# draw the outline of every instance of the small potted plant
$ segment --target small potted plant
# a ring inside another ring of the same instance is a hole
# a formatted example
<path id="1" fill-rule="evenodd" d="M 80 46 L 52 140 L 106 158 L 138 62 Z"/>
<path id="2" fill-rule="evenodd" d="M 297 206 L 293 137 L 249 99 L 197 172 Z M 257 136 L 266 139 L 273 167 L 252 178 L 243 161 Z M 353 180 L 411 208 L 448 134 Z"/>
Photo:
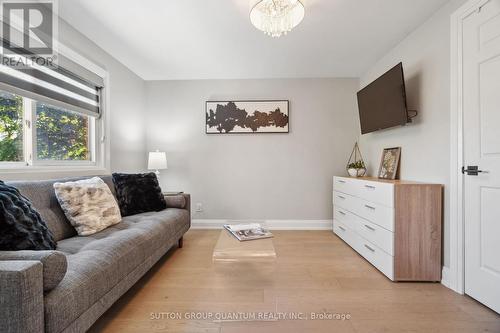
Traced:
<path id="1" fill-rule="evenodd" d="M 361 177 L 365 175 L 366 173 L 366 168 L 364 162 L 361 160 L 354 162 L 349 164 L 347 169 L 348 173 L 351 177 Z"/>
<path id="2" fill-rule="evenodd" d="M 350 177 L 361 177 L 365 175 L 367 170 L 366 171 L 366 166 L 362 157 L 359 147 L 358 143 L 356 142 L 354 146 L 353 150 L 347 164 L 346 169 Z"/>

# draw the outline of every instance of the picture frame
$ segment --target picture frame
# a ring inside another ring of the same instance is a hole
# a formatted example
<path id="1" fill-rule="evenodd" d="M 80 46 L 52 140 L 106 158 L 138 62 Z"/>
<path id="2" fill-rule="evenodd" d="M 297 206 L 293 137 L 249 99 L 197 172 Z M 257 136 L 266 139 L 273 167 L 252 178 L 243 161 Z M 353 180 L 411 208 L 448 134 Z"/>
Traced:
<path id="1" fill-rule="evenodd" d="M 394 180 L 399 178 L 399 168 L 401 153 L 401 147 L 394 147 L 392 148 L 384 148 L 382 155 L 380 165 L 378 173 L 378 179 L 387 179 Z"/>
<path id="2" fill-rule="evenodd" d="M 207 101 L 205 107 L 205 117 L 206 115 L 205 130 L 205 134 L 252 134 L 275 133 L 289 133 L 289 100 L 227 100 L 225 101 Z"/>

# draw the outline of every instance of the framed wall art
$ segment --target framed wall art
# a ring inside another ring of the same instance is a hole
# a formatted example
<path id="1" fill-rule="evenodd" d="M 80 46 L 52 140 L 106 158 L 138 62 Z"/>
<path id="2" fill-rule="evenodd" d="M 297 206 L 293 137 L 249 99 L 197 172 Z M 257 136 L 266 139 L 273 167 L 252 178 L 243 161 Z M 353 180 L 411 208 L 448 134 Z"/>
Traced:
<path id="1" fill-rule="evenodd" d="M 289 133 L 289 100 L 256 100 L 252 101 L 206 101 L 206 134 L 237 134 L 260 133 Z"/>

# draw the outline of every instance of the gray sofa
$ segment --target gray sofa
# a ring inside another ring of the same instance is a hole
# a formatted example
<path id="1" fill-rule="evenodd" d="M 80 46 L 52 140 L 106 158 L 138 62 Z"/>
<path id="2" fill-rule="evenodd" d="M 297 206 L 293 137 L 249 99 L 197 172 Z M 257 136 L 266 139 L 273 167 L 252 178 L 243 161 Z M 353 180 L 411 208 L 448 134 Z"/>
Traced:
<path id="1" fill-rule="evenodd" d="M 182 237 L 190 227 L 190 195 L 166 197 L 168 209 L 158 212 L 152 212 L 124 217 L 121 223 L 90 236 L 80 237 L 65 217 L 56 199 L 52 185 L 57 180 L 47 181 L 12 182 L 8 183 L 18 188 L 22 194 L 29 198 L 47 223 L 57 242 L 57 251 L 0 251 L 0 332 L 85 332 L 118 299 L 132 286 L 175 244 L 182 246 Z M 111 176 L 102 176 L 104 180 L 115 195 Z"/>

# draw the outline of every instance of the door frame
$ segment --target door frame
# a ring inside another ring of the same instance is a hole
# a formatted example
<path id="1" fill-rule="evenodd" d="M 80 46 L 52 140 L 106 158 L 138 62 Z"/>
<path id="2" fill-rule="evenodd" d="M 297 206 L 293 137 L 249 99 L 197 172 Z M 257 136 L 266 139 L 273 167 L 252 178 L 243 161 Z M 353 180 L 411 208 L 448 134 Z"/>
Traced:
<path id="1" fill-rule="evenodd" d="M 451 15 L 451 27 L 450 34 L 451 42 L 450 95 L 451 99 L 450 104 L 451 146 L 450 161 L 450 265 L 446 285 L 453 290 L 461 294 L 465 294 L 465 235 L 464 230 L 465 226 L 464 213 L 464 179 L 461 169 L 464 164 L 464 150 L 463 133 L 464 129 L 463 118 L 463 83 L 462 52 L 463 45 L 462 40 L 463 35 L 462 22 L 465 18 L 481 9 L 489 0 L 469 0 Z"/>

